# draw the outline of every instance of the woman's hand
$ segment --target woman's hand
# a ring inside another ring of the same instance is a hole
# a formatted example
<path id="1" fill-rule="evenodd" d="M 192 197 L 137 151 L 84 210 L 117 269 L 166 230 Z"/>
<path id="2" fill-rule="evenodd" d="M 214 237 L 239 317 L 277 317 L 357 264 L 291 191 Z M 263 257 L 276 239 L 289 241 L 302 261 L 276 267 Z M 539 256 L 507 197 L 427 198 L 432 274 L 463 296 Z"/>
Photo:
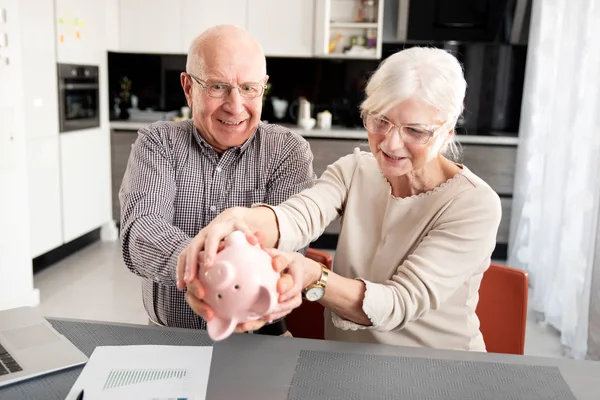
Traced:
<path id="1" fill-rule="evenodd" d="M 245 222 L 244 215 L 248 209 L 240 207 L 236 207 L 225 210 L 215 218 L 195 236 L 185 250 L 179 255 L 176 272 L 176 282 L 178 290 L 183 290 L 189 283 L 196 280 L 200 261 L 208 268 L 211 266 L 215 256 L 223 240 L 232 232 L 238 230 L 243 232 L 246 236 L 250 244 L 254 245 L 259 243 L 258 239 Z"/>
<path id="2" fill-rule="evenodd" d="M 278 305 L 274 311 L 261 320 L 252 321 L 239 325 L 236 331 L 240 332 L 259 329 L 267 323 L 283 318 L 296 308 L 300 306 L 302 302 L 302 289 L 318 281 L 321 275 L 321 268 L 319 264 L 314 261 L 303 256 L 302 254 L 293 252 L 284 252 L 273 249 L 264 249 L 272 256 L 274 270 L 282 272 L 282 277 L 278 283 L 279 301 Z M 284 277 L 291 278 L 284 281 Z"/>
<path id="3" fill-rule="evenodd" d="M 268 253 L 278 262 L 282 262 L 283 271 L 292 275 L 296 283 L 300 284 L 300 291 L 310 285 L 315 283 L 320 279 L 321 273 L 321 268 L 320 264 L 296 252 L 286 252 L 275 249 L 263 249 Z"/>

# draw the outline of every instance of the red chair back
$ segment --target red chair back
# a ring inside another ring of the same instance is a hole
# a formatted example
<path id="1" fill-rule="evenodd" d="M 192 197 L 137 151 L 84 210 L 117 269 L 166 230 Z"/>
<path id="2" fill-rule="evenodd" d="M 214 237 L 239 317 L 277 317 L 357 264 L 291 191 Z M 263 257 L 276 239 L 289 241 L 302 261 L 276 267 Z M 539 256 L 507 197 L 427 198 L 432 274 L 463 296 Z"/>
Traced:
<path id="1" fill-rule="evenodd" d="M 523 354 L 524 350 L 527 315 L 528 285 L 528 275 L 525 271 L 497 264 L 491 264 L 490 268 L 484 273 L 479 292 L 479 300 L 476 312 L 480 320 L 480 327 L 488 352 L 496 353 Z M 287 327 L 294 337 L 317 339 L 324 339 L 324 308 L 319 303 L 303 301 L 302 305 L 290 313 L 286 318 Z M 322 263 L 328 268 L 332 269 L 332 257 L 329 253 L 309 248 L 305 256 Z"/>
<path id="2" fill-rule="evenodd" d="M 525 271 L 497 264 L 491 264 L 490 268 L 484 273 L 479 292 L 479 300 L 476 312 L 480 320 L 480 328 L 486 344 L 487 351 L 494 353 L 524 354 L 525 337 L 527 317 L 528 291 L 528 275 Z"/>

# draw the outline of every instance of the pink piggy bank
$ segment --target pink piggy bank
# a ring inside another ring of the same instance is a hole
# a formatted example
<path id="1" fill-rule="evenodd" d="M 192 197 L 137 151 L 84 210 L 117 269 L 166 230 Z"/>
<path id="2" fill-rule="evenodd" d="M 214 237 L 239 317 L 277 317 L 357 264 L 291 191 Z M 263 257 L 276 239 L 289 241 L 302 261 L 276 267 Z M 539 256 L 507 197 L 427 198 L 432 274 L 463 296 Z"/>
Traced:
<path id="1" fill-rule="evenodd" d="M 237 324 L 261 318 L 272 312 L 278 302 L 277 282 L 280 276 L 273 268 L 271 256 L 258 246 L 250 245 L 242 231 L 234 231 L 226 237 L 224 249 L 218 253 L 212 266 L 208 269 L 200 266 L 199 278 L 206 291 L 204 301 L 215 310 L 215 317 L 207 323 L 207 330 L 210 337 L 216 341 L 225 339 L 233 333 Z"/>

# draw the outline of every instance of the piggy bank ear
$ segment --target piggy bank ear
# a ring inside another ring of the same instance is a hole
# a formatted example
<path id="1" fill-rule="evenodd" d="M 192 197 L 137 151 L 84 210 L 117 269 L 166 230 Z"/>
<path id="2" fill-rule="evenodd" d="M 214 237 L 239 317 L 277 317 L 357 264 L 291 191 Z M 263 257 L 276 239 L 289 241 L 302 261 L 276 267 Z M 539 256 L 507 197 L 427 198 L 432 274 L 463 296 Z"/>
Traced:
<path id="1" fill-rule="evenodd" d="M 207 322 L 207 331 L 211 339 L 215 341 L 219 341 L 225 339 L 233 333 L 235 329 L 235 322 L 230 319 L 223 319 L 218 317 L 214 317 L 211 321 Z"/>
<path id="2" fill-rule="evenodd" d="M 256 301 L 252 307 L 252 312 L 258 316 L 262 316 L 268 313 L 276 306 L 277 302 L 277 295 L 269 291 L 265 286 L 260 287 L 258 296 Z"/>

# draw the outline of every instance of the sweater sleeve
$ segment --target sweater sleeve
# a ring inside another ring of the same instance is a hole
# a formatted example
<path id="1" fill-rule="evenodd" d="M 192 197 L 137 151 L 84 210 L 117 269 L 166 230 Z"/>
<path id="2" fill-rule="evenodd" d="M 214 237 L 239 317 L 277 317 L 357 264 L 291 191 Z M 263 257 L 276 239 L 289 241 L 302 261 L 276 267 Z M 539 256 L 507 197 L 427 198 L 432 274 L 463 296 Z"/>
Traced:
<path id="1" fill-rule="evenodd" d="M 294 251 L 308 245 L 319 237 L 330 223 L 342 214 L 351 182 L 361 156 L 361 151 L 357 148 L 354 153 L 341 158 L 329 166 L 312 188 L 308 188 L 275 207 L 264 204 L 255 204 L 269 207 L 275 212 L 279 228 L 280 236 L 278 244 L 279 250 Z"/>
<path id="2" fill-rule="evenodd" d="M 335 326 L 345 330 L 371 329 L 382 332 L 402 329 L 409 322 L 419 319 L 429 311 L 438 309 L 455 291 L 475 274 L 482 273 L 481 268 L 489 259 L 496 243 L 497 230 L 501 219 L 501 207 L 498 195 L 488 186 L 479 186 L 456 197 L 442 214 L 433 228 L 416 248 L 396 270 L 395 274 L 386 282 L 379 284 L 362 279 L 366 287 L 362 308 L 371 321 L 371 326 L 359 325 L 333 314 L 332 318 Z"/>

